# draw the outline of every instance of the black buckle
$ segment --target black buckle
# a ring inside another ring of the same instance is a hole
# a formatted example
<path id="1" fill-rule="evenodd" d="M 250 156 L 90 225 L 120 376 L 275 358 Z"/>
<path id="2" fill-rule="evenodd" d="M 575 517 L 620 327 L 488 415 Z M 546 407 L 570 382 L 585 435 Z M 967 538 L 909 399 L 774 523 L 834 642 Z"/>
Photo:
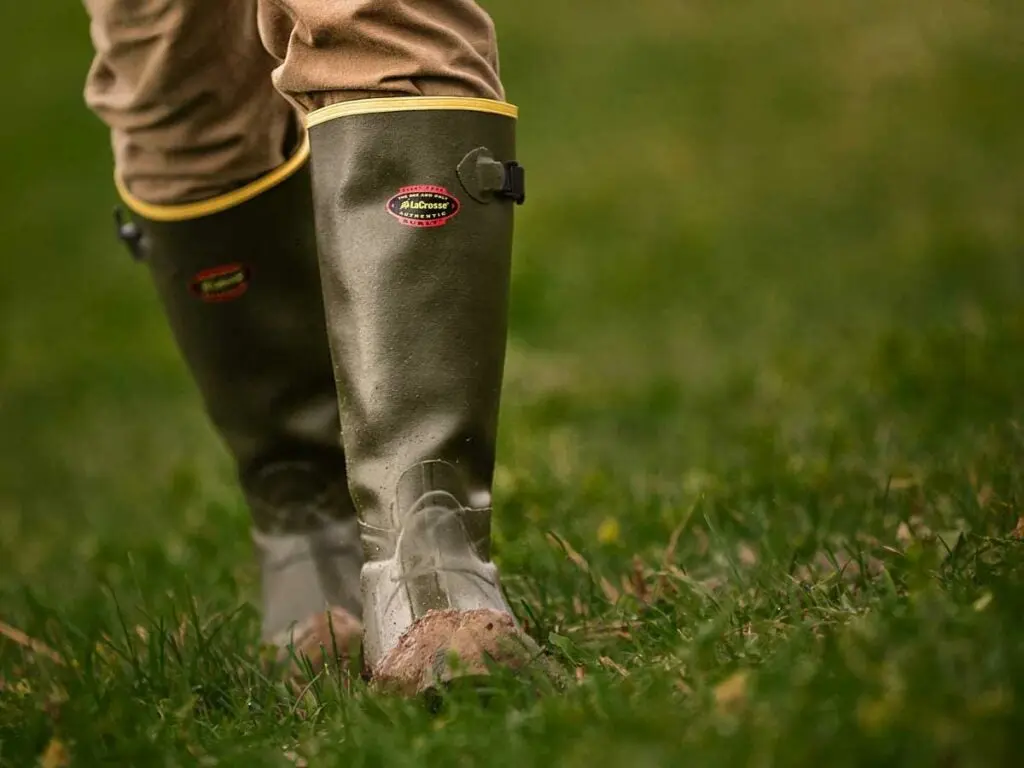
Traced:
<path id="1" fill-rule="evenodd" d="M 505 172 L 503 184 L 499 193 L 501 196 L 509 198 L 519 205 L 523 204 L 526 198 L 525 175 L 525 168 L 515 161 L 512 161 L 504 163 Z"/>
<path id="2" fill-rule="evenodd" d="M 123 210 L 120 206 L 114 208 L 114 217 L 117 237 L 128 249 L 134 261 L 142 261 L 146 257 L 142 246 L 143 234 L 141 229 L 135 221 L 126 218 Z"/>

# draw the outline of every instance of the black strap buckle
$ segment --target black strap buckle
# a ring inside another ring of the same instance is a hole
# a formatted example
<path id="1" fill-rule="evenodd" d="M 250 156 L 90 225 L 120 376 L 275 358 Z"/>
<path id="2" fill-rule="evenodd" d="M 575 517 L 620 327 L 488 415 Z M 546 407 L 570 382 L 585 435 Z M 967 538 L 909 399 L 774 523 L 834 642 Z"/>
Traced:
<path id="1" fill-rule="evenodd" d="M 141 229 L 136 222 L 126 217 L 123 209 L 119 206 L 114 208 L 114 217 L 117 237 L 128 249 L 134 261 L 144 261 L 145 255 L 142 245 L 143 234 Z"/>
<path id="2" fill-rule="evenodd" d="M 511 161 L 504 163 L 505 172 L 503 184 L 498 193 L 502 196 L 509 198 L 519 205 L 524 204 L 526 197 L 525 174 L 525 168 L 521 166 L 518 162 Z"/>

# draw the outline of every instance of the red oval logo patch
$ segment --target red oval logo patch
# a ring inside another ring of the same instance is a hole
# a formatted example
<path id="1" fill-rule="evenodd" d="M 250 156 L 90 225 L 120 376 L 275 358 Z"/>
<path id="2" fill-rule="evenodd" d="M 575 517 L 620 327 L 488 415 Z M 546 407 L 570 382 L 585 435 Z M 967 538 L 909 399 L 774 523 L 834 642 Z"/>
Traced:
<path id="1" fill-rule="evenodd" d="M 387 202 L 386 209 L 404 225 L 423 228 L 443 226 L 459 212 L 461 205 L 459 200 L 448 192 L 444 187 L 425 185 L 403 187 Z"/>
<path id="2" fill-rule="evenodd" d="M 206 302 L 220 302 L 238 298 L 246 292 L 249 286 L 250 274 L 249 268 L 241 264 L 231 264 L 208 269 L 198 273 L 193 277 L 190 286 L 191 292 L 199 298 Z"/>

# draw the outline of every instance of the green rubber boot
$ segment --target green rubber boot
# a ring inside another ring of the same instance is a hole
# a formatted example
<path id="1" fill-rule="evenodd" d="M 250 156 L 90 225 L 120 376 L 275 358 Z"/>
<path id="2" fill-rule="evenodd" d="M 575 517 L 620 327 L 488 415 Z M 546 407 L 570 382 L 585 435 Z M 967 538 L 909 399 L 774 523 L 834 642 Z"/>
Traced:
<path id="1" fill-rule="evenodd" d="M 312 658 L 320 644 L 345 656 L 361 636 L 359 578 L 362 556 L 355 513 L 346 485 L 345 460 L 340 444 L 337 402 L 325 328 L 317 261 L 308 162 L 308 142 L 286 165 L 240 189 L 212 200 L 179 206 L 154 206 L 135 199 L 122 187 L 121 195 L 134 213 L 134 222 L 121 224 L 120 231 L 136 255 L 148 264 L 178 345 L 200 389 L 210 417 L 236 461 L 241 484 L 252 513 L 254 539 L 261 567 L 263 639 L 282 648 L 289 643 Z"/>
<path id="2" fill-rule="evenodd" d="M 492 662 L 508 667 L 521 667 L 539 651 L 515 624 L 490 556 L 491 489 L 504 358 L 514 204 L 524 198 L 522 169 L 515 163 L 515 107 L 480 99 L 415 97 L 346 102 L 309 115 L 318 239 L 329 335 L 337 379 L 350 489 L 359 513 L 363 536 L 364 660 L 378 686 L 413 695 L 459 677 L 486 674 Z"/>

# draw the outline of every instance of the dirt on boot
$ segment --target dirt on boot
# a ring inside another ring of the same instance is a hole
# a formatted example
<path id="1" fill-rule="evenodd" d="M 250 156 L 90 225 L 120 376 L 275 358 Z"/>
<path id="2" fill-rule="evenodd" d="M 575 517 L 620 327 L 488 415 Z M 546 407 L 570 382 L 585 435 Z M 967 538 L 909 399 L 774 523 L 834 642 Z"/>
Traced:
<path id="1" fill-rule="evenodd" d="M 509 614 L 493 610 L 481 609 L 469 611 L 446 610 L 429 612 L 402 636 L 397 646 L 384 657 L 372 671 L 372 684 L 377 690 L 401 695 L 414 696 L 447 684 L 458 678 L 486 677 L 494 665 L 518 671 L 540 659 L 541 652 L 533 640 L 523 633 Z"/>
<path id="2" fill-rule="evenodd" d="M 356 670 L 360 652 L 363 628 L 361 622 L 348 612 L 337 606 L 327 611 L 315 614 L 303 622 L 298 624 L 277 642 L 276 662 L 277 668 L 283 670 L 289 685 L 299 691 L 315 676 L 333 663 L 342 671 Z"/>

